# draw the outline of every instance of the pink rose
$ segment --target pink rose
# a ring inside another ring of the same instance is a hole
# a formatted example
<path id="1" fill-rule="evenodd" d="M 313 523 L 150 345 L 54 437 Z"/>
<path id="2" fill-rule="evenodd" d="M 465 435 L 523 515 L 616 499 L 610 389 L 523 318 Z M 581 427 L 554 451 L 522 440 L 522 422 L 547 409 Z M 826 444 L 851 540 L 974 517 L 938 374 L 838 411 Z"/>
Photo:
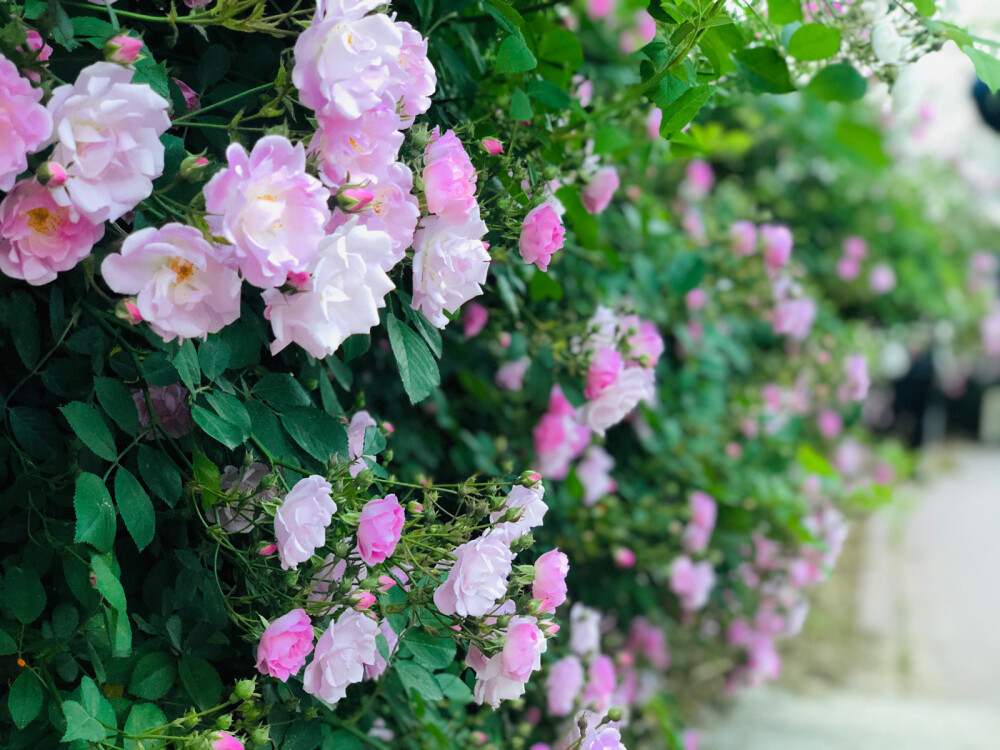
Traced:
<path id="1" fill-rule="evenodd" d="M 583 487 L 582 504 L 589 507 L 594 505 L 602 498 L 616 491 L 618 485 L 610 475 L 615 465 L 614 458 L 599 446 L 593 445 L 588 447 L 583 459 L 578 463 L 575 469 L 576 475 Z"/>
<path id="2" fill-rule="evenodd" d="M 47 106 L 53 120 L 56 145 L 50 159 L 66 167 L 68 178 L 65 186 L 53 192 L 59 205 L 71 206 L 92 222 L 115 221 L 151 194 L 153 180 L 161 176 L 164 166 L 164 147 L 159 137 L 169 128 L 168 103 L 145 83 L 132 83 L 133 71 L 113 63 L 99 62 L 82 69 L 74 84 L 55 88 Z"/>
<path id="3" fill-rule="evenodd" d="M 655 141 L 661 139 L 660 129 L 663 113 L 658 107 L 653 107 L 648 113 L 646 121 L 646 132 L 649 139 Z"/>
<path id="4" fill-rule="evenodd" d="M 129 65 L 136 62 L 143 47 L 143 43 L 141 39 L 123 34 L 120 34 L 113 37 L 106 42 L 103 49 L 106 61 L 125 65 Z"/>
<path id="5" fill-rule="evenodd" d="M 598 711 L 604 711 L 609 707 L 609 703 L 617 683 L 617 677 L 613 661 L 607 655 L 602 655 L 595 658 L 590 664 L 588 670 L 588 680 L 583 697 L 583 702 Z"/>
<path id="6" fill-rule="evenodd" d="M 353 609 L 348 609 L 341 614 L 336 622 L 331 624 L 318 640 L 313 660 L 306 668 L 303 679 L 303 689 L 331 708 L 341 699 L 345 697 L 347 687 L 364 679 L 366 666 L 374 665 L 377 653 L 376 637 L 379 631 L 379 625 L 365 614 Z"/>
<path id="7" fill-rule="evenodd" d="M 521 359 L 506 363 L 500 367 L 494 377 L 494 381 L 497 386 L 502 389 L 516 392 L 522 390 L 523 386 L 523 380 L 527 370 L 531 363 L 530 357 L 523 357 Z"/>
<path id="8" fill-rule="evenodd" d="M 149 397 L 160 428 L 170 437 L 177 439 L 186 435 L 191 431 L 192 424 L 190 408 L 187 401 L 189 390 L 179 383 L 166 386 L 149 386 Z M 140 432 L 149 428 L 150 422 L 146 401 L 143 391 L 138 389 L 131 392 L 138 413 Z"/>
<path id="9" fill-rule="evenodd" d="M 570 613 L 570 646 L 571 652 L 581 657 L 600 650 L 600 612 L 584 605 L 580 602 L 575 602 L 571 608 Z"/>
<path id="10" fill-rule="evenodd" d="M 315 551 L 325 543 L 325 531 L 337 509 L 337 505 L 332 499 L 332 485 L 319 475 L 313 475 L 299 481 L 285 497 L 275 514 L 274 527 L 282 569 L 293 569 L 310 558 Z"/>
<path id="11" fill-rule="evenodd" d="M 374 680 L 379 678 L 385 671 L 388 667 L 388 662 L 377 649 L 374 660 L 371 664 L 366 664 L 364 668 L 364 677 L 368 680 Z M 389 623 L 388 619 L 383 619 L 379 625 L 379 631 L 387 641 L 388 653 L 390 657 L 395 651 L 399 641 L 399 636 L 393 629 Z"/>
<path id="12" fill-rule="evenodd" d="M 250 284 L 266 289 L 284 285 L 289 272 L 305 271 L 317 254 L 330 214 L 327 204 L 331 194 L 319 181 L 305 172 L 305 151 L 301 143 L 294 145 L 282 136 L 265 136 L 256 142 L 250 154 L 238 143 L 231 144 L 226 151 L 228 167 L 216 173 L 204 188 L 207 219 L 212 232 L 227 239 L 232 245 L 232 259 Z"/>
<path id="13" fill-rule="evenodd" d="M 621 355 L 614 349 L 610 347 L 601 347 L 595 354 L 588 367 L 586 386 L 584 392 L 585 397 L 589 399 L 595 399 L 611 385 L 616 381 L 623 367 Z"/>
<path id="14" fill-rule="evenodd" d="M 612 426 L 618 423 L 642 401 L 653 399 L 655 377 L 652 371 L 639 367 L 629 367 L 622 371 L 614 382 L 604 387 L 597 397 L 588 401 L 579 411 L 578 420 L 591 430 L 601 436 Z"/>
<path id="15" fill-rule="evenodd" d="M 565 581 L 569 568 L 568 558 L 565 554 L 556 550 L 552 550 L 540 556 L 534 566 L 534 578 L 532 590 L 532 597 L 541 601 L 540 612 L 553 612 L 566 600 L 567 588 Z"/>
<path id="16" fill-rule="evenodd" d="M 634 567 L 637 561 L 636 553 L 628 547 L 616 547 L 612 553 L 612 558 L 616 566 L 623 569 L 629 569 Z"/>
<path id="17" fill-rule="evenodd" d="M 258 646 L 256 667 L 262 674 L 269 675 L 285 682 L 293 675 L 299 672 L 313 648 L 314 634 L 311 620 L 303 609 L 294 609 L 274 621 L 265 629 Z"/>
<path id="18" fill-rule="evenodd" d="M 570 462 L 584 450 L 589 440 L 589 430 L 576 422 L 576 410 L 566 399 L 558 385 L 554 385 L 551 392 L 547 411 L 533 429 L 532 433 L 537 467 L 543 475 L 556 479 L 563 479 L 568 474 Z"/>
<path id="19" fill-rule="evenodd" d="M 581 193 L 581 201 L 589 214 L 600 214 L 607 208 L 620 184 L 620 180 L 616 169 L 612 166 L 606 166 L 597 171 L 583 189 Z"/>
<path id="20" fill-rule="evenodd" d="M 43 93 L 42 88 L 34 88 L 28 80 L 20 75 L 15 65 L 0 53 L 0 134 L 2 134 L 3 146 L 0 150 L 0 191 L 10 191 L 18 175 L 28 168 L 27 155 L 40 149 L 51 136 L 53 128 L 53 120 L 49 112 L 40 103 Z"/>
<path id="21" fill-rule="evenodd" d="M 860 265 L 858 260 L 849 256 L 845 256 L 838 259 L 836 270 L 838 277 L 845 281 L 849 281 L 858 277 L 860 273 Z"/>
<path id="22" fill-rule="evenodd" d="M 385 171 L 388 165 L 396 161 L 399 149 L 403 142 L 403 135 L 400 131 L 400 119 L 393 106 L 378 105 L 359 118 L 349 118 L 336 113 L 318 115 L 318 128 L 309 145 L 310 152 L 316 154 L 320 163 L 320 177 L 325 184 L 335 189 L 348 182 L 361 184 L 369 180 L 377 180 Z"/>
<path id="23" fill-rule="evenodd" d="M 476 337 L 485 327 L 489 319 L 489 310 L 477 302 L 472 301 L 464 307 L 462 315 L 463 332 L 466 339 L 470 339 Z"/>
<path id="24" fill-rule="evenodd" d="M 816 317 L 816 304 L 811 298 L 783 299 L 775 307 L 772 325 L 775 335 L 785 335 L 795 340 L 801 341 L 806 339 L 811 331 Z"/>
<path id="25" fill-rule="evenodd" d="M 593 97 L 594 89 L 593 82 L 579 74 L 573 74 L 571 81 L 571 96 L 577 100 L 582 108 L 587 108 L 590 104 Z"/>
<path id="26" fill-rule="evenodd" d="M 53 281 L 59 272 L 72 269 L 81 260 L 89 255 L 93 246 L 104 234 L 104 223 L 94 224 L 71 209 L 57 204 L 50 193 L 35 180 L 27 179 L 16 184 L 0 203 L 0 271 L 13 278 L 22 279 L 33 285 L 41 285 Z"/>
<path id="27" fill-rule="evenodd" d="M 413 292 L 412 307 L 421 311 L 434 326 L 443 328 L 449 323 L 445 313 L 454 313 L 466 302 L 482 293 L 481 285 L 485 283 L 490 263 L 490 256 L 482 240 L 487 231 L 486 225 L 479 217 L 477 208 L 463 224 L 457 224 L 442 216 L 425 219 L 414 237 L 413 280 Z"/>
<path id="28" fill-rule="evenodd" d="M 440 135 L 439 129 L 435 128 L 431 135 L 431 139 L 425 150 L 423 177 L 428 212 L 448 216 L 456 223 L 461 222 L 476 208 L 476 172 L 461 142 L 451 129 Z"/>
<path id="29" fill-rule="evenodd" d="M 505 540 L 509 544 L 528 533 L 533 528 L 541 525 L 548 506 L 543 501 L 545 489 L 543 483 L 539 482 L 531 488 L 516 484 L 510 491 L 502 509 L 490 514 L 490 521 L 497 525 L 485 534 Z M 511 511 L 515 511 L 513 519 L 504 521 L 501 519 L 510 518 Z"/>
<path id="30" fill-rule="evenodd" d="M 777 269 L 787 265 L 791 257 L 793 242 L 793 238 L 790 229 L 783 225 L 764 225 L 759 228 L 763 250 L 764 260 L 767 267 L 771 269 Z"/>
<path id="31" fill-rule="evenodd" d="M 871 290 L 877 294 L 884 294 L 893 290 L 897 283 L 896 275 L 893 269 L 889 265 L 884 264 L 876 264 L 871 270 L 869 277 L 869 282 Z"/>
<path id="32" fill-rule="evenodd" d="M 546 683 L 548 713 L 554 716 L 567 716 L 572 713 L 575 701 L 584 685 L 585 676 L 583 667 L 579 659 L 575 656 L 567 656 L 552 664 Z"/>
<path id="33" fill-rule="evenodd" d="M 688 310 L 693 312 L 701 310 L 707 304 L 708 296 L 706 292 L 700 288 L 696 288 L 689 291 L 685 297 L 685 304 Z"/>
<path id="34" fill-rule="evenodd" d="M 201 107 L 198 95 L 190 86 L 183 81 L 177 78 L 173 78 L 174 83 L 176 84 L 182 95 L 188 112 L 198 111 Z"/>
<path id="35" fill-rule="evenodd" d="M 426 112 L 431 104 L 431 97 L 435 91 L 437 82 L 435 69 L 428 60 L 428 41 L 408 23 L 397 21 L 395 25 L 402 35 L 401 53 L 397 61 L 398 67 L 392 66 L 392 77 L 387 90 L 393 101 L 400 101 L 402 118 L 401 125 L 404 129 L 411 125 L 415 117 Z"/>
<path id="36" fill-rule="evenodd" d="M 244 750 L 244 744 L 234 736 L 224 732 L 217 732 L 213 734 L 212 746 L 212 750 Z"/>
<path id="37" fill-rule="evenodd" d="M 622 321 L 622 328 L 626 336 L 626 342 L 630 357 L 644 367 L 651 368 L 656 366 L 665 348 L 663 340 L 655 324 L 649 321 L 641 320 L 636 316 L 626 316 Z"/>
<path id="38" fill-rule="evenodd" d="M 560 215 L 550 203 L 543 203 L 530 211 L 526 217 L 522 226 L 519 242 L 520 254 L 526 263 L 535 263 L 541 271 L 547 271 L 552 255 L 563 247 L 565 231 Z"/>
<path id="39" fill-rule="evenodd" d="M 862 238 L 857 236 L 850 236 L 845 239 L 843 245 L 844 255 L 857 261 L 863 260 L 866 257 L 868 249 L 866 241 Z"/>
<path id="40" fill-rule="evenodd" d="M 699 746 L 699 735 L 697 731 L 690 729 L 688 729 L 683 732 L 682 736 L 683 750 L 698 750 Z"/>
<path id="41" fill-rule="evenodd" d="M 513 557 L 508 541 L 492 535 L 478 538 L 459 546 L 454 552 L 456 560 L 449 572 L 447 579 L 434 592 L 434 603 L 443 614 L 479 617 L 486 615 L 493 609 L 497 601 L 505 595 Z"/>
<path id="42" fill-rule="evenodd" d="M 715 183 L 715 175 L 711 165 L 707 162 L 698 159 L 690 161 L 685 170 L 685 182 L 686 192 L 694 199 L 700 199 L 707 195 L 711 190 Z"/>
<path id="43" fill-rule="evenodd" d="M 757 238 L 757 227 L 753 222 L 742 220 L 733 223 L 730 227 L 730 239 L 734 254 L 737 256 L 749 256 L 754 254 L 756 250 Z"/>
<path id="44" fill-rule="evenodd" d="M 534 617 L 514 616 L 507 627 L 502 651 L 488 659 L 473 645 L 466 662 L 475 670 L 477 680 L 474 693 L 477 704 L 489 703 L 495 710 L 502 700 L 515 700 L 524 694 L 525 685 L 533 672 L 541 669 L 541 655 L 546 650 L 547 642 Z"/>
<path id="45" fill-rule="evenodd" d="M 49 60 L 53 51 L 51 46 L 46 43 L 38 31 L 29 28 L 26 32 L 26 46 L 29 51 L 37 53 L 36 59 L 38 63 L 43 63 Z M 24 77 L 37 84 L 40 80 L 40 74 L 32 70 L 22 69 Z M 17 51 L 25 52 L 24 48 L 19 46 Z M 39 67 L 48 68 L 47 64 Z"/>
<path id="46" fill-rule="evenodd" d="M 670 589 L 680 598 L 683 609 L 687 611 L 695 611 L 705 606 L 715 582 L 715 576 L 713 568 L 710 562 L 706 561 L 695 563 L 687 556 L 681 556 L 675 559 L 671 567 L 670 582 Z"/>
<path id="47" fill-rule="evenodd" d="M 379 322 L 378 310 L 385 306 L 385 297 L 395 286 L 382 269 L 380 260 L 391 252 L 391 240 L 385 232 L 371 230 L 353 220 L 319 239 L 314 258 L 306 267 L 311 278 L 304 291 L 284 294 L 277 288 L 267 289 L 262 296 L 266 306 L 265 317 L 270 320 L 275 339 L 270 346 L 273 354 L 294 342 L 319 359 L 332 355 L 350 335 L 366 333 Z M 286 272 L 273 265 L 272 270 L 280 275 Z"/>
<path id="48" fill-rule="evenodd" d="M 393 554 L 400 538 L 405 518 L 403 510 L 395 494 L 389 494 L 382 498 L 370 500 L 365 504 L 359 517 L 359 525 L 357 534 L 358 546 L 361 558 L 367 565 L 375 565 L 383 562 Z"/>
<path id="49" fill-rule="evenodd" d="M 817 415 L 817 424 L 820 434 L 827 439 L 834 439 L 839 436 L 843 428 L 843 424 L 842 419 L 839 413 L 831 409 L 823 409 Z"/>
<path id="50" fill-rule="evenodd" d="M 670 654 L 665 632 L 645 618 L 640 616 L 634 619 L 630 625 L 627 643 L 627 648 L 634 653 L 641 653 L 649 662 L 652 666 L 659 670 L 666 670 L 670 664 Z"/>
<path id="51" fill-rule="evenodd" d="M 490 156 L 495 156 L 503 153 L 503 145 L 499 140 L 493 139 L 483 139 L 482 142 L 483 147 Z"/>
<path id="52" fill-rule="evenodd" d="M 603 19 L 613 12 L 615 0 L 586 0 L 586 12 L 589 18 L 593 20 Z"/>
<path id="53" fill-rule="evenodd" d="M 691 523 L 700 528 L 711 531 L 715 526 L 717 518 L 717 503 L 711 496 L 704 492 L 700 491 L 694 491 L 689 498 L 691 513 Z"/>
<path id="54" fill-rule="evenodd" d="M 101 265 L 101 273 L 110 288 L 117 293 L 136 296 L 139 313 L 164 340 L 202 338 L 221 329 L 239 318 L 241 281 L 237 272 L 216 260 L 219 254 L 216 247 L 207 242 L 199 230 L 179 223 L 169 223 L 160 228 L 147 227 L 132 234 L 122 244 L 120 253 L 107 256 Z"/>
<path id="55" fill-rule="evenodd" d="M 842 401 L 853 401 L 860 402 L 865 400 L 870 387 L 870 380 L 866 358 L 861 353 L 848 357 L 844 364 L 845 380 L 838 390 L 838 398 Z"/>

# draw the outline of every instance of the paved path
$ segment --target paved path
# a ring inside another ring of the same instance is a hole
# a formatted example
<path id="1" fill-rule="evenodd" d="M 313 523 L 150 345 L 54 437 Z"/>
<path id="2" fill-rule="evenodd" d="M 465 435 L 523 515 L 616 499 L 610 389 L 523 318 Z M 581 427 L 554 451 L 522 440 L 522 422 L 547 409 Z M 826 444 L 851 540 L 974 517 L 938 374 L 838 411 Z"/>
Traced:
<path id="1" fill-rule="evenodd" d="M 804 694 L 801 685 L 779 684 L 740 696 L 732 712 L 704 736 L 703 750 L 998 750 L 1000 746 L 1000 449 L 966 445 L 935 453 L 928 462 L 931 480 L 903 494 L 902 502 L 876 516 L 865 527 L 855 602 L 846 603 L 854 609 L 858 639 L 836 687 Z"/>

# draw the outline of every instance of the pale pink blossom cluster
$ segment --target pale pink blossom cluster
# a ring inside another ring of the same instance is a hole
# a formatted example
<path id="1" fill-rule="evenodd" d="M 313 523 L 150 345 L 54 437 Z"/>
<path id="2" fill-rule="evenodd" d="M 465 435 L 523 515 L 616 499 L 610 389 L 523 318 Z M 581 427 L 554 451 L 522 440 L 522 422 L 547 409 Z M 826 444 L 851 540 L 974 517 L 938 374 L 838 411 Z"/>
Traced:
<path id="1" fill-rule="evenodd" d="M 478 704 L 486 703 L 496 709 L 502 700 L 515 700 L 524 694 L 526 685 L 532 674 L 541 669 L 541 654 L 546 651 L 547 639 L 534 616 L 513 616 L 509 623 L 497 636 L 503 638 L 502 650 L 488 658 L 477 646 L 471 646 L 465 662 L 476 674 L 475 699 Z"/>
<path id="2" fill-rule="evenodd" d="M 536 460 L 535 465 L 544 476 L 559 480 L 567 476 L 571 462 L 583 452 L 590 440 L 590 431 L 578 421 L 576 408 L 568 401 L 558 385 L 554 385 L 550 393 L 547 410 L 533 429 L 533 441 Z"/>
<path id="3" fill-rule="evenodd" d="M 433 215 L 423 219 L 414 237 L 413 282 L 412 307 L 421 311 L 433 325 L 443 329 L 448 323 L 447 313 L 455 313 L 464 303 L 481 294 L 489 269 L 490 257 L 483 239 L 487 231 L 475 196 L 476 172 L 462 144 L 452 130 L 441 134 L 436 127 L 425 150 L 423 180 L 428 211 Z"/>
<path id="4" fill-rule="evenodd" d="M 685 554 L 674 559 L 672 564 L 669 582 L 671 590 L 680 598 L 682 608 L 686 611 L 691 612 L 702 609 L 707 603 L 716 580 L 714 568 L 707 559 L 696 563 Z"/>
<path id="5" fill-rule="evenodd" d="M 80 71 L 75 83 L 55 87 L 46 106 L 41 105 L 42 91 L 0 54 L 0 135 L 5 147 L 0 155 L 0 190 L 9 192 L 0 204 L 0 272 L 36 285 L 51 283 L 59 272 L 69 270 L 90 253 L 93 246 L 104 235 L 104 221 L 115 221 L 151 194 L 153 181 L 163 172 L 164 147 L 159 139 L 169 126 L 168 103 L 146 84 L 132 83 L 133 70 L 112 63 L 98 62 Z M 27 156 L 52 144 L 54 149 L 39 174 L 44 176 L 42 182 L 30 178 L 15 184 L 17 176 L 28 167 Z M 37 33 L 27 41 L 30 49 L 38 51 L 40 61 L 48 57 Z"/>
<path id="6" fill-rule="evenodd" d="M 704 552 L 707 548 L 716 524 L 717 514 L 717 504 L 714 498 L 702 491 L 696 491 L 691 494 L 689 499 L 691 514 L 691 518 L 685 529 L 683 536 L 683 545 L 686 552 L 691 553 Z"/>
<path id="7" fill-rule="evenodd" d="M 837 275 L 843 280 L 848 281 L 857 278 L 860 274 L 860 267 L 868 252 L 867 242 L 861 236 L 850 236 L 843 241 L 843 253 L 837 264 Z"/>
<path id="8" fill-rule="evenodd" d="M 519 239 L 519 252 L 526 263 L 534 263 L 542 272 L 547 271 L 553 254 L 564 246 L 565 231 L 560 211 L 561 205 L 554 201 L 548 201 L 537 206 L 528 213 L 523 222 Z"/>

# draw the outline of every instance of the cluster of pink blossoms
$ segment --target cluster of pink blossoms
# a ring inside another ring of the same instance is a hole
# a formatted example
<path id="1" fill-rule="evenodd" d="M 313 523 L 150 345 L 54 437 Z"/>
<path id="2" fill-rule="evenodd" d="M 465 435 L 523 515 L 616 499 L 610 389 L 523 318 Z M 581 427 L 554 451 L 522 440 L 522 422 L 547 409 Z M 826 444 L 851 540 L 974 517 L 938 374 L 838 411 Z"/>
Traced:
<path id="1" fill-rule="evenodd" d="M 551 391 L 547 410 L 533 429 L 533 439 L 537 465 L 546 475 L 556 479 L 565 478 L 573 461 L 586 451 L 586 455 L 576 468 L 577 476 L 584 485 L 584 503 L 589 506 L 616 489 L 616 484 L 610 476 L 615 461 L 601 448 L 595 445 L 588 449 L 592 433 L 602 437 L 609 428 L 623 420 L 642 401 L 651 401 L 655 398 L 653 370 L 664 350 L 663 340 L 653 324 L 634 315 L 621 315 L 602 305 L 589 322 L 587 338 L 572 341 L 575 350 L 588 362 L 584 395 L 587 401 L 577 409 L 571 404 L 557 384 Z"/>
<path id="2" fill-rule="evenodd" d="M 46 106 L 41 106 L 42 90 L 33 86 L 31 78 L 21 75 L 12 63 L 0 54 L 0 129 L 5 147 L 0 157 L 0 190 L 9 192 L 0 204 L 0 272 L 36 285 L 46 284 L 90 254 L 93 246 L 104 235 L 104 221 L 115 221 L 152 193 L 152 181 L 163 173 L 165 149 L 158 138 L 169 128 L 168 102 L 153 92 L 148 85 L 132 83 L 133 70 L 110 62 L 95 63 L 81 71 L 75 83 L 55 87 Z M 27 156 L 54 144 L 54 149 L 43 171 L 45 184 L 33 178 L 15 179 L 28 167 Z"/>

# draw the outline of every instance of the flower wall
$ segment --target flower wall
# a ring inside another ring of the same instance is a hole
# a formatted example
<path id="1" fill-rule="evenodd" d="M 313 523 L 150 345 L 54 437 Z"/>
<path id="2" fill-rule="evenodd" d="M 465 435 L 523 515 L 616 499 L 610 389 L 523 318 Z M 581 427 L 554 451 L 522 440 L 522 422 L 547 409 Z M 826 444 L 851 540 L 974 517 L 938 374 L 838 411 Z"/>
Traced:
<path id="1" fill-rule="evenodd" d="M 911 456 L 870 433 L 886 413 L 887 350 L 919 350 L 944 323 L 960 342 L 996 341 L 991 231 L 968 205 L 954 205 L 946 223 L 928 217 L 921 188 L 902 177 L 865 92 L 942 43 L 963 47 L 988 85 L 1000 82 L 1000 64 L 926 0 L 911 3 L 677 2 L 508 3 L 504 0 L 298 3 L 251 0 L 86 3 L 0 0 L 0 330 L 2 367 L 0 675 L 8 686 L 0 717 L 3 748 L 288 748 L 697 748 L 697 706 L 780 675 L 780 642 L 802 630 L 812 590 L 831 574 L 853 517 L 888 501 Z"/>

